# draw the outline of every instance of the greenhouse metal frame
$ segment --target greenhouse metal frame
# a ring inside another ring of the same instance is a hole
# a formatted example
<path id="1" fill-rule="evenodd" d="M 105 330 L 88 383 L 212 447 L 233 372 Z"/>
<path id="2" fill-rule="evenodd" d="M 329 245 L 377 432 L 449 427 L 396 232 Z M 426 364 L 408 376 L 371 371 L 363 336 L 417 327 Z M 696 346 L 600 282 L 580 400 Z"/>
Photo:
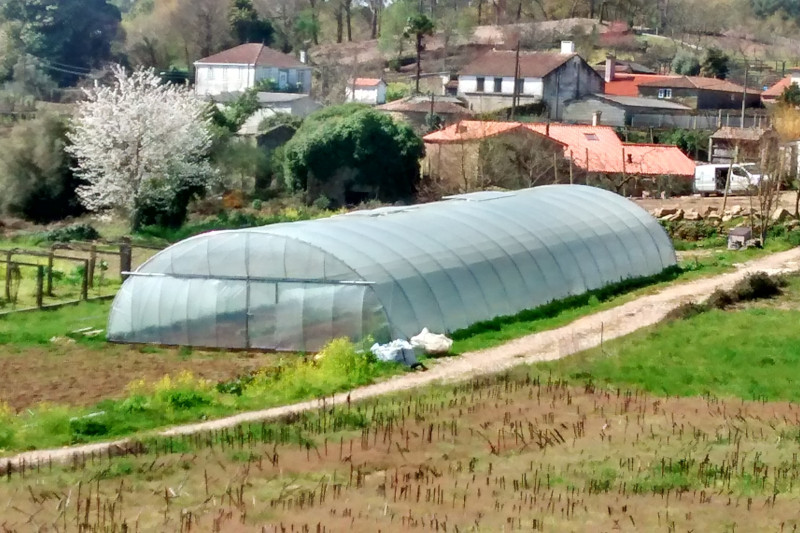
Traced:
<path id="1" fill-rule="evenodd" d="M 332 338 L 345 337 L 357 340 L 370 336 L 379 341 L 415 336 L 424 326 L 435 332 L 450 332 L 502 315 L 508 315 L 626 279 L 655 275 L 676 263 L 675 252 L 665 231 L 651 215 L 627 199 L 602 189 L 576 185 L 551 185 L 511 192 L 482 192 L 457 195 L 435 203 L 357 211 L 320 220 L 276 224 L 264 227 L 212 232 L 189 238 L 161 251 L 131 274 L 114 300 L 109 321 L 110 341 L 221 348 L 316 352 Z"/>

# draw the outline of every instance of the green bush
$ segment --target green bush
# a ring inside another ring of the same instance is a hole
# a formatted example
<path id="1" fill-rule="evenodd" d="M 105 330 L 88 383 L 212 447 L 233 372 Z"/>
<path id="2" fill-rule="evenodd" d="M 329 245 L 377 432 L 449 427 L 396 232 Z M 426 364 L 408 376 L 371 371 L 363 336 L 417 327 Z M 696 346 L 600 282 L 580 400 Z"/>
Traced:
<path id="1" fill-rule="evenodd" d="M 52 242 L 90 241 L 99 239 L 100 235 L 95 228 L 88 224 L 83 223 L 79 224 L 74 224 L 55 229 L 48 231 L 44 234 L 44 240 Z"/>

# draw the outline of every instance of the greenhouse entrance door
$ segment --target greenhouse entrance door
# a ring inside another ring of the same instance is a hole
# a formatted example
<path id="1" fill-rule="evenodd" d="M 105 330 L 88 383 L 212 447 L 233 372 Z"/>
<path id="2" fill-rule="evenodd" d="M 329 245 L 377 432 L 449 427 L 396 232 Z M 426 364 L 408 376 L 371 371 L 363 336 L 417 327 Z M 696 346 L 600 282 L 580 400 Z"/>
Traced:
<path id="1" fill-rule="evenodd" d="M 385 315 L 368 283 L 282 281 L 276 282 L 250 280 L 248 284 L 247 342 L 248 348 L 268 350 L 317 352 L 333 338 L 346 337 L 357 340 L 387 328 Z"/>

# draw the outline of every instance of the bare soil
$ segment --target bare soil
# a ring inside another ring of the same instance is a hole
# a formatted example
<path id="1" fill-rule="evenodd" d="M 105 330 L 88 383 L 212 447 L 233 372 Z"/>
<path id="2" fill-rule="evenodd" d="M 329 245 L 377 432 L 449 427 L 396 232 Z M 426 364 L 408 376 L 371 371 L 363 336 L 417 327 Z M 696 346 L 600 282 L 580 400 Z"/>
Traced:
<path id="1" fill-rule="evenodd" d="M 13 376 L 13 379 L 0 379 L 0 402 L 7 402 L 12 408 L 19 410 L 45 402 L 58 405 L 89 406 L 105 399 L 124 396 L 127 384 L 135 380 L 142 379 L 153 382 L 167 375 L 174 376 L 184 371 L 191 371 L 195 376 L 214 381 L 228 380 L 268 365 L 276 360 L 274 354 L 252 353 L 193 352 L 183 356 L 178 349 L 163 349 L 153 353 L 149 350 L 131 346 L 107 345 L 95 348 L 72 344 L 59 346 L 57 350 L 50 348 L 25 348 L 16 353 L 4 353 L 0 359 L 0 376 Z"/>
<path id="2" fill-rule="evenodd" d="M 686 211 L 694 210 L 702 214 L 709 207 L 715 207 L 719 212 L 724 201 L 723 196 L 716 196 L 702 197 L 698 195 L 684 196 L 665 199 L 647 198 L 634 198 L 632 199 L 636 204 L 650 212 L 656 209 L 664 207 L 666 208 L 677 207 Z M 781 194 L 778 206 L 786 209 L 791 213 L 795 213 L 795 199 L 796 193 L 792 191 L 786 191 Z M 730 209 L 737 205 L 743 208 L 749 208 L 751 198 L 747 196 L 740 196 L 730 195 L 727 199 L 726 209 Z M 758 204 L 755 198 L 753 199 L 754 205 Z"/>

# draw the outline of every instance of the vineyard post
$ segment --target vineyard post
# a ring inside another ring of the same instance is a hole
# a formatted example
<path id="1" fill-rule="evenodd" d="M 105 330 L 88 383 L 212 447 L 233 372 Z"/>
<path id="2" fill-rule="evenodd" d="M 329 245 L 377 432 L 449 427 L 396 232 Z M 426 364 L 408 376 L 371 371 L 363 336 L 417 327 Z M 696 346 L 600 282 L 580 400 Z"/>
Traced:
<path id="1" fill-rule="evenodd" d="M 47 275 L 47 295 L 51 297 L 53 296 L 53 279 L 54 257 L 55 252 L 54 248 L 50 247 L 48 258 Z"/>
<path id="2" fill-rule="evenodd" d="M 83 260 L 84 265 L 81 292 L 81 299 L 85 301 L 88 300 L 88 284 L 89 264 L 89 260 Z"/>
<path id="3" fill-rule="evenodd" d="M 36 307 L 40 309 L 43 307 L 43 297 L 44 275 L 44 266 L 41 265 L 37 266 L 36 283 Z"/>
<path id="4" fill-rule="evenodd" d="M 90 257 L 88 265 L 88 284 L 89 288 L 94 288 L 94 275 L 96 266 L 97 254 L 97 249 L 96 245 L 92 244 L 90 248 Z"/>
<path id="5" fill-rule="evenodd" d="M 120 277 L 123 282 L 127 277 L 127 275 L 123 273 L 131 271 L 132 261 L 132 252 L 130 238 L 124 236 L 121 240 L 119 247 L 120 269 Z"/>
<path id="6" fill-rule="evenodd" d="M 7 301 L 11 301 L 11 278 L 12 262 L 13 250 L 9 250 L 11 251 L 6 252 L 6 267 L 5 290 L 5 297 Z"/>

